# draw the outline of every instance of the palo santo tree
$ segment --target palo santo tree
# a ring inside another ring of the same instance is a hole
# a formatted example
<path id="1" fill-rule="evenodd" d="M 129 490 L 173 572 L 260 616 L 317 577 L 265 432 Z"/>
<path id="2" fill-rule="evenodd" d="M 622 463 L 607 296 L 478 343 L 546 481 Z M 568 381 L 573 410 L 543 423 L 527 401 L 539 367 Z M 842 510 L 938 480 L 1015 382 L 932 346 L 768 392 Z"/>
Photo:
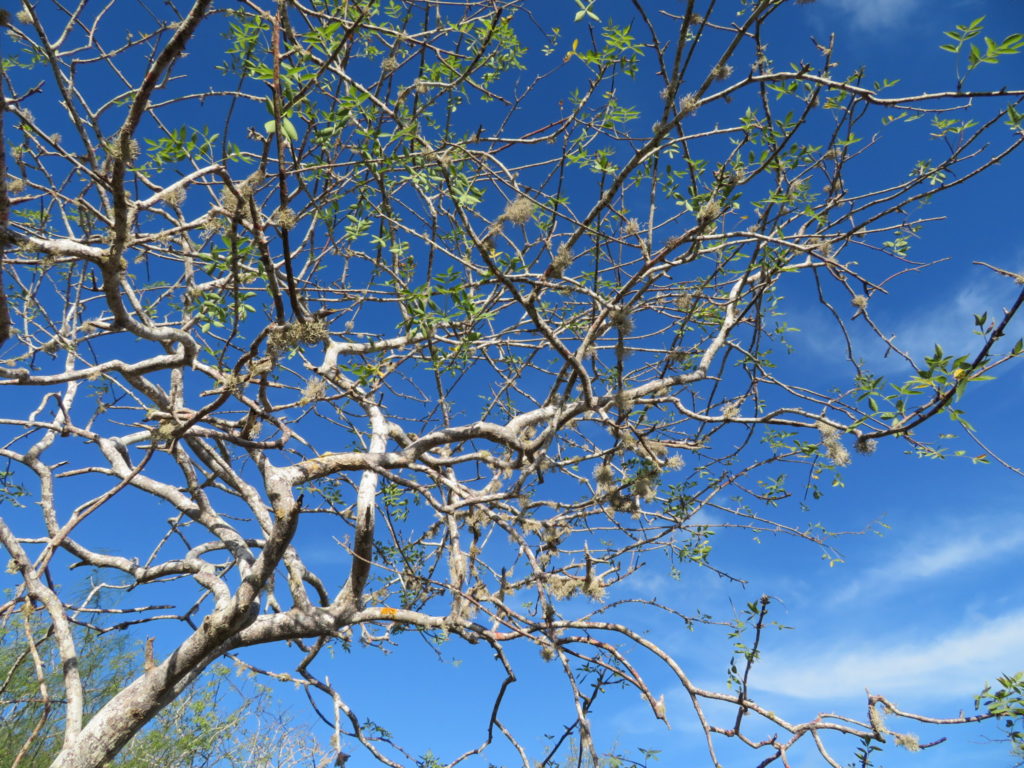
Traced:
<path id="1" fill-rule="evenodd" d="M 710 535 L 717 526 L 786 533 L 826 546 L 827 534 L 784 513 L 784 466 L 798 464 L 814 479 L 889 438 L 935 454 L 922 429 L 990 371 L 1022 351 L 1004 336 L 1024 293 L 1000 317 L 982 319 L 976 349 L 914 360 L 873 317 L 872 300 L 924 265 L 908 257 L 910 239 L 930 218 L 922 206 L 1009 158 L 1023 143 L 1019 88 L 971 89 L 972 70 L 1018 51 L 1020 35 L 976 49 L 980 22 L 951 32 L 963 69 L 955 88 L 907 93 L 835 62 L 832 41 L 801 44 L 802 62 L 778 48 L 802 3 L 747 0 L 705 13 L 693 2 L 578 3 L 576 12 L 513 0 L 252 0 L 147 6 L 119 0 L 97 5 L 28 2 L 7 21 L 1 87 L 2 364 L 4 492 L 10 500 L 0 530 L 16 584 L 0 611 L 10 622 L 29 606 L 46 619 L 62 668 L 63 745 L 53 768 L 100 768 L 215 662 L 271 643 L 280 649 L 275 676 L 294 680 L 333 724 L 335 749 L 354 742 L 391 767 L 413 758 L 348 702 L 343 676 L 331 674 L 333 652 L 368 653 L 417 634 L 493 656 L 503 675 L 482 738 L 445 761 L 450 765 L 504 740 L 527 768 L 537 758 L 504 720 L 502 701 L 516 678 L 515 647 L 533 644 L 567 682 L 577 754 L 597 754 L 589 719 L 599 693 L 615 683 L 637 690 L 657 719 L 667 717 L 642 672 L 653 660 L 671 674 L 690 702 L 715 765 L 717 736 L 746 743 L 766 764 L 805 743 L 836 765 L 819 733 L 848 733 L 852 744 L 878 745 L 894 733 L 879 718 L 816 717 L 792 723 L 749 698 L 744 672 L 726 693 L 697 687 L 680 661 L 647 637 L 624 591 L 647 557 L 664 554 L 675 568 L 712 568 Z M 151 661 L 106 701 L 85 701 L 76 624 L 112 631 L 139 627 L 159 640 Z M 807 353 L 807 342 L 784 321 L 806 305 L 825 307 L 835 350 L 814 380 L 796 374 L 781 352 Z M 858 349 L 867 334 L 907 361 L 907 379 L 889 382 L 872 372 Z M 887 130 L 919 131 L 928 151 L 900 163 L 876 164 Z M 95 590 L 76 601 L 61 586 L 70 567 L 95 569 Z M 716 620 L 690 606 L 645 602 L 690 627 Z M 337 551 L 328 568 L 314 551 L 332 538 Z M 706 704 L 731 704 L 734 715 L 719 723 Z M 875 696 L 869 708 L 917 719 Z M 750 721 L 766 723 L 775 736 L 752 738 Z M 759 631 L 770 601 L 750 607 Z"/>

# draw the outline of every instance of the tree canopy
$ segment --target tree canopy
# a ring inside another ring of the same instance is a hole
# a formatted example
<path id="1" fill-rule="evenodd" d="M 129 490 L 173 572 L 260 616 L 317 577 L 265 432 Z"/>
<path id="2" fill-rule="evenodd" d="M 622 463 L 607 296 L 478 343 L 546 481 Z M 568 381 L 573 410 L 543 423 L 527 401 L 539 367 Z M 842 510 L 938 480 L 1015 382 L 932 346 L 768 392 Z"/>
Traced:
<path id="1" fill-rule="evenodd" d="M 629 687 L 666 723 L 665 703 L 645 681 L 650 663 L 669 671 L 688 702 L 712 765 L 724 740 L 746 744 L 763 766 L 801 749 L 832 766 L 890 741 L 910 745 L 897 720 L 938 722 L 870 694 L 867 716 L 817 715 L 791 722 L 752 699 L 748 685 L 772 599 L 754 598 L 741 618 L 706 615 L 697 604 L 627 591 L 646 567 L 680 577 L 715 566 L 714 534 L 729 529 L 797 537 L 827 554 L 841 523 L 803 510 L 858 455 L 889 439 L 932 458 L 946 450 L 928 423 L 965 424 L 959 398 L 1024 349 L 1008 332 L 1024 291 L 997 316 L 976 316 L 976 347 L 915 356 L 875 317 L 873 304 L 935 260 L 909 251 L 935 200 L 1011 158 L 1024 142 L 1021 97 L 998 65 L 1024 45 L 1021 34 L 986 36 L 983 18 L 951 29 L 943 43 L 951 66 L 930 91 L 915 91 L 834 58 L 834 38 L 793 41 L 787 32 L 805 4 L 771 0 L 548 4 L 508 0 L 263 0 L 25 5 L 7 19 L 2 64 L 0 382 L 9 398 L 0 419 L 4 503 L 0 534 L 17 585 L 0 612 L 10 622 L 31 606 L 47 623 L 61 676 L 63 738 L 53 768 L 99 768 L 218 661 L 231 658 L 299 686 L 332 731 L 335 751 L 352 744 L 388 766 L 410 765 L 431 746 L 397 744 L 383 714 L 353 708 L 336 655 L 373 653 L 421 636 L 432 646 L 459 642 L 500 669 L 487 722 L 460 754 L 430 759 L 447 766 L 505 744 L 525 767 L 549 762 L 574 739 L 580 755 L 598 756 L 588 715 L 608 688 Z M 502 709 L 524 645 L 534 648 L 566 682 L 572 719 L 548 755 L 532 754 Z M 685 661 L 646 637 L 644 617 L 658 614 L 688 629 L 730 621 L 744 636 L 726 686 L 710 690 L 690 680 Z M 158 653 L 114 692 L 83 683 L 81 627 L 156 635 Z M 978 713 L 942 722 L 1020 717 L 1020 679 L 1006 677 Z M 811 308 L 829 338 L 827 359 L 792 319 Z M 97 573 L 87 599 L 66 592 L 81 565 Z M 876 372 L 864 345 L 901 363 L 902 374 Z M 246 659 L 249 650 L 273 645 L 273 668 Z M 1007 265 L 983 263 L 1011 284 L 1024 281 Z M 840 754 L 821 734 L 847 734 Z"/>
<path id="2" fill-rule="evenodd" d="M 199 768 L 227 764 L 237 768 L 285 768 L 314 765 L 323 754 L 311 732 L 294 726 L 274 707 L 269 689 L 243 678 L 237 682 L 224 665 L 214 665 L 190 689 L 160 712 L 117 756 L 111 765 L 138 768 L 162 765 L 177 768 Z M 58 712 L 64 697 L 60 659 L 47 623 L 37 621 L 32 610 L 23 607 L 18 616 L 4 627 L 0 641 L 0 764 L 10 768 L 46 768 L 60 750 L 63 742 Z M 149 638 L 142 648 L 133 647 L 127 635 L 78 630 L 74 639 L 82 662 L 80 670 L 83 693 L 90 707 L 99 707 L 133 677 L 137 669 L 151 663 L 153 638 Z"/>

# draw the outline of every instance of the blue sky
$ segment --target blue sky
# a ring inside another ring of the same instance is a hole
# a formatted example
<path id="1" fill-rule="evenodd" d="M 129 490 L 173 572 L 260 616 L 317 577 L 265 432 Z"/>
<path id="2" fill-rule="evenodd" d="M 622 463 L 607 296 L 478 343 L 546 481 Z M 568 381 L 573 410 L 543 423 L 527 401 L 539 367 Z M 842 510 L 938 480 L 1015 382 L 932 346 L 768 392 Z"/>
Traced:
<path id="1" fill-rule="evenodd" d="M 817 508 L 828 521 L 855 529 L 875 523 L 870 532 L 836 542 L 844 563 L 830 567 L 798 542 L 771 541 L 761 545 L 742 544 L 724 557 L 758 575 L 750 587 L 753 595 L 763 590 L 780 600 L 772 617 L 794 629 L 771 634 L 751 683 L 764 704 L 781 712 L 839 711 L 862 717 L 865 688 L 888 696 L 901 707 L 935 716 L 969 708 L 979 682 L 1024 667 L 1024 584 L 1018 575 L 1024 545 L 1023 478 L 995 465 L 977 466 L 963 460 L 930 462 L 903 455 L 898 446 L 885 446 L 872 456 L 857 456 L 844 474 L 845 488 L 831 490 Z M 1001 167 L 985 182 L 986 192 L 964 191 L 941 204 L 948 219 L 925 230 L 914 251 L 952 259 L 916 279 L 912 288 L 888 298 L 881 317 L 895 328 L 897 341 L 923 356 L 938 342 L 951 350 L 971 347 L 970 314 L 1004 308 L 1015 294 L 1014 286 L 968 264 L 971 260 L 995 260 L 1018 271 L 1024 263 L 1024 240 L 1012 222 L 1019 218 L 1018 195 L 1013 191 L 1023 167 L 1019 158 Z M 837 31 L 841 62 L 863 61 L 871 72 L 899 71 L 908 90 L 927 81 L 932 89 L 949 86 L 934 75 L 946 61 L 925 45 L 943 30 L 985 14 L 992 29 L 1004 35 L 1024 25 L 1024 3 L 824 0 L 807 7 L 806 22 L 814 34 Z M 1017 362 L 964 401 L 972 423 L 988 444 L 1016 467 L 1022 463 L 1020 394 L 1024 370 Z M 965 728 L 940 731 L 950 742 L 916 755 L 891 747 L 878 761 L 887 766 L 1003 765 L 1010 762 L 1003 744 L 989 742 L 994 730 Z M 834 346 L 826 334 L 815 340 L 823 366 Z M 1024 73 L 1024 62 L 1017 60 L 1007 66 L 1019 83 Z M 814 317 L 792 321 L 813 337 Z M 907 725 L 927 742 L 937 731 Z M 685 732 L 686 706 L 680 700 L 678 725 Z M 876 370 L 898 369 L 897 361 L 882 360 Z M 672 737 L 657 742 L 671 752 Z"/>
<path id="2" fill-rule="evenodd" d="M 652 597 L 691 613 L 699 609 L 728 618 L 764 593 L 774 598 L 769 618 L 791 629 L 767 632 L 750 686 L 758 702 L 793 719 L 808 720 L 821 710 L 864 718 L 864 688 L 886 695 L 903 708 L 942 718 L 969 708 L 985 681 L 1024 668 L 1024 581 L 1019 575 L 1024 542 L 1024 478 L 995 463 L 973 464 L 967 458 L 928 461 L 904 454 L 902 446 L 883 444 L 874 455 L 858 456 L 842 473 L 843 487 L 831 488 L 806 512 L 797 497 L 784 503 L 774 514 L 796 526 L 820 519 L 829 529 L 857 532 L 835 540 L 827 559 L 820 547 L 788 537 L 725 529 L 716 534 L 713 565 L 749 583 L 740 586 L 706 571 L 687 570 L 678 581 L 669 576 L 667 562 L 652 554 L 634 578 L 610 591 L 608 600 Z M 948 217 L 922 231 L 912 251 L 929 260 L 949 260 L 894 282 L 889 295 L 873 299 L 872 313 L 918 361 L 938 343 L 960 355 L 978 347 L 970 322 L 975 313 L 996 316 L 1017 294 L 1012 282 L 970 263 L 979 259 L 1012 271 L 1024 272 L 1024 241 L 1020 228 L 1019 180 L 1024 164 L 1018 155 L 976 184 L 953 191 L 933 206 L 928 215 Z M 447 760 L 479 743 L 502 672 L 485 649 L 451 641 L 436 648 L 410 633 L 386 654 L 357 647 L 352 654 L 339 654 L 330 672 L 356 710 L 393 730 L 398 740 Z M 955 79 L 952 57 L 937 50 L 943 30 L 983 15 L 993 37 L 1024 29 L 1022 0 L 821 0 L 789 10 L 791 25 L 771 53 L 784 63 L 790 46 L 795 60 L 814 50 L 808 38 L 837 33 L 837 59 L 846 67 L 864 63 L 870 75 L 902 77 L 898 92 L 952 89 Z M 665 669 L 638 658 L 654 695 L 664 695 L 671 730 L 654 720 L 634 690 L 602 696 L 592 718 L 599 748 L 635 756 L 638 747 L 661 750 L 661 765 L 705 765 L 708 760 L 690 706 Z M 565 682 L 531 647 L 509 647 L 521 679 L 508 692 L 504 719 L 520 732 L 533 757 L 543 753 L 544 737 L 572 718 Z M 1001 368 L 998 379 L 970 389 L 962 404 L 986 447 L 958 442 L 971 456 L 993 452 L 1015 467 L 1023 465 L 1021 395 L 1024 371 L 1019 361 Z M 704 627 L 691 633 L 656 612 L 624 609 L 619 615 L 633 617 L 705 687 L 721 689 L 732 651 L 724 628 Z M 992 725 L 940 729 L 908 724 L 925 741 L 945 735 L 950 742 L 917 755 L 890 746 L 879 764 L 925 768 L 1010 764 L 1008 752 Z M 814 387 L 831 382 L 838 341 L 816 302 L 795 302 L 787 320 L 799 329 L 800 351 L 781 364 Z M 339 553 L 330 528 L 314 521 L 296 540 L 312 565 L 329 566 Z M 884 351 L 863 325 L 851 324 L 854 339 L 874 371 L 898 378 L 911 370 Z M 161 529 L 162 518 L 126 529 L 99 521 L 89 535 L 121 546 L 148 539 Z M 904 154 L 917 149 L 900 143 L 897 125 L 895 143 L 880 146 L 865 173 L 905 177 Z M 979 71 L 978 85 L 1024 80 L 1024 55 L 1003 62 L 997 74 Z M 564 20 L 564 46 L 576 31 L 566 22 L 575 8 L 568 0 L 537 12 Z M 297 719 L 310 717 L 300 694 L 282 685 L 280 698 Z M 269 668 L 276 664 L 278 649 L 254 649 L 243 656 Z M 724 764 L 748 765 L 751 756 L 722 743 Z M 594 11 L 611 17 L 628 5 L 617 0 L 597 0 Z M 351 768 L 371 765 L 371 758 L 350 742 Z M 187 60 L 189 71 L 201 72 L 210 62 L 199 49 Z M 488 758 L 496 764 L 515 764 L 512 752 L 501 745 Z M 846 763 L 855 745 L 830 742 L 840 763 Z M 709 526 L 726 522 L 710 509 L 701 514 Z M 167 651 L 177 635 L 170 631 L 156 640 Z M 800 752 L 792 765 L 815 765 L 808 753 Z M 1019 319 L 1011 330 L 1011 340 L 1024 332 Z M 730 713 L 708 710 L 727 723 Z M 657 96 L 636 92 L 640 103 Z"/>
<path id="3" fill-rule="evenodd" d="M 842 562 L 830 566 L 816 547 L 782 537 L 754 540 L 746 533 L 719 534 L 714 564 L 751 583 L 743 589 L 706 573 L 673 581 L 655 559 L 622 591 L 727 613 L 766 592 L 776 600 L 769 618 L 793 628 L 768 633 L 751 683 L 756 699 L 773 710 L 805 720 L 822 711 L 864 718 L 866 688 L 887 696 L 901 708 L 940 718 L 970 709 L 981 686 L 998 675 L 1024 668 L 1024 581 L 1018 576 L 1024 544 L 1024 479 L 995 464 L 975 465 L 963 458 L 932 462 L 904 454 L 901 445 L 883 445 L 874 455 L 857 457 L 843 473 L 844 487 L 829 490 L 807 515 L 835 528 L 865 532 L 835 541 Z M 981 185 L 957 191 L 935 206 L 934 214 L 950 217 L 922 231 L 914 252 L 951 260 L 900 284 L 873 309 L 918 360 L 940 343 L 950 350 L 972 349 L 972 314 L 996 314 L 1017 294 L 1010 282 L 969 263 L 977 258 L 1018 272 L 1024 265 L 1024 242 L 1019 231 L 1019 177 L 1024 166 L 1019 157 L 994 170 Z M 1024 3 L 965 1 L 936 4 L 922 0 L 822 0 L 793 12 L 793 45 L 805 45 L 808 35 L 837 34 L 839 62 L 866 64 L 869 76 L 900 76 L 904 90 L 952 88 L 953 62 L 938 50 L 943 30 L 987 14 L 987 33 L 1004 35 L 1024 27 Z M 692 710 L 674 681 L 655 672 L 649 682 L 655 694 L 665 693 L 670 731 L 650 717 L 649 709 L 630 691 L 599 704 L 593 721 L 602 744 L 635 757 L 634 747 L 661 749 L 661 765 L 701 765 L 707 762 Z M 1024 371 L 1018 361 L 964 399 L 970 421 L 990 448 L 1016 467 L 1024 463 L 1020 401 Z M 941 729 L 910 723 L 904 727 L 925 742 L 946 736 L 947 743 L 914 755 L 891 745 L 876 764 L 928 768 L 1010 764 L 1013 760 L 992 725 Z M 646 614 L 651 637 L 679 656 L 696 682 L 720 689 L 731 653 L 724 631 L 683 632 L 678 624 Z M 462 718 L 430 717 L 431 702 L 441 686 L 454 694 L 443 699 L 446 707 L 474 687 L 478 665 L 467 660 L 456 671 L 426 672 L 410 694 L 410 721 L 437 735 Z M 561 682 L 543 683 L 543 665 L 522 681 L 538 687 L 512 692 L 513 711 L 543 731 Z M 818 321 L 816 305 L 808 305 L 806 316 L 791 318 L 814 355 L 792 364 L 820 369 L 834 359 L 835 341 Z M 899 362 L 878 356 L 871 361 L 882 374 L 906 372 Z M 1008 61 L 998 77 L 1024 78 L 1024 60 Z M 848 743 L 833 753 L 844 766 L 854 747 Z M 728 765 L 748 765 L 750 757 L 734 754 Z M 793 765 L 816 765 L 806 752 Z M 869 351 L 874 343 L 865 333 L 857 339 Z M 488 702 L 472 697 L 469 711 Z M 972 456 L 984 451 L 966 442 Z M 614 7 L 598 3 L 599 13 Z"/>

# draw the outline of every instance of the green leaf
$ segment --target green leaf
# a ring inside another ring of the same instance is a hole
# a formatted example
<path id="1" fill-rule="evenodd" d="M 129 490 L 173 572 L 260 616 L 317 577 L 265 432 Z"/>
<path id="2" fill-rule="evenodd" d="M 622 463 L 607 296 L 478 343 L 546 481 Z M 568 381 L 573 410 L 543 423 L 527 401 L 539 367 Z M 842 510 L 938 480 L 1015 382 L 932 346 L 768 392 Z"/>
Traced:
<path id="1" fill-rule="evenodd" d="M 287 118 L 282 118 L 281 123 L 283 135 L 290 141 L 294 142 L 298 141 L 298 132 L 291 120 Z"/>

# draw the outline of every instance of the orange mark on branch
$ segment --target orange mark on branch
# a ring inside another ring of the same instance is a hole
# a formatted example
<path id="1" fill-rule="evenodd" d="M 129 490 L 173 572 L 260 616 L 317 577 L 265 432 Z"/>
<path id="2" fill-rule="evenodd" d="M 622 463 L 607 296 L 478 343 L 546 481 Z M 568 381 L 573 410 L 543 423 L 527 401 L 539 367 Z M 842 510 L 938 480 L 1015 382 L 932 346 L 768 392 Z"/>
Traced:
<path id="1" fill-rule="evenodd" d="M 398 612 L 395 608 L 389 607 L 381 607 L 380 610 L 382 617 L 388 618 L 396 616 Z"/>

